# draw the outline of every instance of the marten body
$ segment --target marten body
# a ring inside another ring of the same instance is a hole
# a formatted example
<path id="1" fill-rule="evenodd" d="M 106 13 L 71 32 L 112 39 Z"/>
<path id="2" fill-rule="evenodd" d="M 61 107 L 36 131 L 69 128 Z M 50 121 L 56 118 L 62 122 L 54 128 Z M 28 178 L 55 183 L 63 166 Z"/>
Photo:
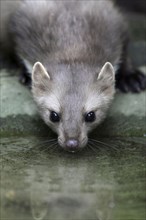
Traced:
<path id="1" fill-rule="evenodd" d="M 8 24 L 8 31 L 13 41 L 14 49 L 17 55 L 26 68 L 26 72 L 22 77 L 30 77 L 32 81 L 32 92 L 43 119 L 51 128 L 57 132 L 59 144 L 64 148 L 71 151 L 77 150 L 85 146 L 88 140 L 87 134 L 105 118 L 106 112 L 113 98 L 115 91 L 115 77 L 116 79 L 116 86 L 121 90 L 125 92 L 130 91 L 138 92 L 146 88 L 145 75 L 134 70 L 128 64 L 126 56 L 127 32 L 127 27 L 122 16 L 111 1 L 91 1 L 93 0 L 85 1 L 30 1 L 28 0 L 21 3 L 15 12 L 10 16 Z"/>

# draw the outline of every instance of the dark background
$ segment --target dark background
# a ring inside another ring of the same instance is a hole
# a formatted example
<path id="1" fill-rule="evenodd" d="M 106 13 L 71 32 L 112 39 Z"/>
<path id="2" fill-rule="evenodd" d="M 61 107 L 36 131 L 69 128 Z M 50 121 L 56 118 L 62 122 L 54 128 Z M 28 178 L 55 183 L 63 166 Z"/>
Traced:
<path id="1" fill-rule="evenodd" d="M 118 5 L 127 10 L 132 11 L 138 12 L 141 13 L 145 13 L 146 15 L 146 0 L 115 0 L 115 3 L 116 1 Z"/>

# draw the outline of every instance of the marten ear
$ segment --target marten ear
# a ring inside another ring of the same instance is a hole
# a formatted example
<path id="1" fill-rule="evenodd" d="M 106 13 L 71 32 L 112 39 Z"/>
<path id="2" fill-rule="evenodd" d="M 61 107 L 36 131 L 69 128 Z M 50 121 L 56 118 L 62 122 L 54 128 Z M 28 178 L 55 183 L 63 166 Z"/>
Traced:
<path id="1" fill-rule="evenodd" d="M 47 81 L 50 80 L 50 77 L 44 66 L 39 62 L 36 62 L 33 67 L 32 74 L 32 83 L 35 84 L 40 84 L 46 82 L 46 79 Z"/>
<path id="2" fill-rule="evenodd" d="M 101 81 L 106 84 L 109 85 L 113 84 L 115 80 L 115 72 L 113 67 L 111 63 L 107 62 L 106 62 L 102 68 L 97 78 L 98 81 Z"/>

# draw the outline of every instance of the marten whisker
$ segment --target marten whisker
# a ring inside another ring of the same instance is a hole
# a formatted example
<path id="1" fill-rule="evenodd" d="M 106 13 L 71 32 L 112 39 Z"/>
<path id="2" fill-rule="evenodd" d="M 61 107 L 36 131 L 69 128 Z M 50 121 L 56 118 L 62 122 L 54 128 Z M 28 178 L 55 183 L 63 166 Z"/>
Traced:
<path id="1" fill-rule="evenodd" d="M 99 152 L 96 150 L 98 148 L 93 148 L 95 147 L 90 144 L 89 144 L 86 146 L 94 152 L 97 153 Z"/>
<path id="2" fill-rule="evenodd" d="M 56 142 L 52 144 L 51 145 L 46 147 L 46 148 L 41 151 L 43 152 L 52 152 L 50 153 L 54 152 L 54 151 L 58 146 L 58 142 Z M 44 145 L 44 147 L 45 147 L 45 146 Z"/>
<path id="3" fill-rule="evenodd" d="M 35 145 L 34 146 L 34 147 L 38 147 L 39 145 L 39 147 L 44 146 L 48 144 L 50 144 L 56 141 L 56 139 L 52 139 L 43 141 L 40 142 Z"/>
<path id="4" fill-rule="evenodd" d="M 118 151 L 117 146 L 107 144 L 107 143 L 97 140 L 93 139 L 88 139 L 93 143 L 95 143 L 103 145 L 106 147 L 111 148 L 117 151 L 117 149 Z M 95 146 L 96 146 L 96 145 L 95 144 Z"/>

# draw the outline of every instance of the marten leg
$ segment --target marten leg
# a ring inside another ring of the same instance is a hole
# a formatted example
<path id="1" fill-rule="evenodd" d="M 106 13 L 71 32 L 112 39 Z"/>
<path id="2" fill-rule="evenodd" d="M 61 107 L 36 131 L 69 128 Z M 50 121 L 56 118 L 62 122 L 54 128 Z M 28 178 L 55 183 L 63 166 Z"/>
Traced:
<path id="1" fill-rule="evenodd" d="M 141 92 L 141 91 L 146 89 L 146 75 L 141 72 L 140 70 L 136 69 L 135 70 L 131 63 L 132 62 L 128 59 L 127 52 L 127 45 L 128 41 L 127 40 L 123 47 L 122 60 L 121 58 L 122 62 L 120 65 L 120 67 L 116 74 L 116 88 L 117 88 L 121 91 L 126 93 L 129 92 L 137 93 Z"/>
<path id="2" fill-rule="evenodd" d="M 31 87 L 31 77 L 30 72 L 29 74 L 25 66 L 24 65 L 16 55 L 10 52 L 9 54 L 5 53 L 4 53 L 0 51 L 0 71 L 1 69 L 16 70 L 20 70 L 20 74 L 19 79 L 20 83 L 21 83 L 29 87 L 30 89 Z"/>
<path id="3" fill-rule="evenodd" d="M 29 87 L 30 89 L 31 87 L 31 79 L 30 72 L 29 74 L 25 66 L 22 64 L 21 66 L 21 70 L 19 79 L 20 83 L 21 83 Z"/>

